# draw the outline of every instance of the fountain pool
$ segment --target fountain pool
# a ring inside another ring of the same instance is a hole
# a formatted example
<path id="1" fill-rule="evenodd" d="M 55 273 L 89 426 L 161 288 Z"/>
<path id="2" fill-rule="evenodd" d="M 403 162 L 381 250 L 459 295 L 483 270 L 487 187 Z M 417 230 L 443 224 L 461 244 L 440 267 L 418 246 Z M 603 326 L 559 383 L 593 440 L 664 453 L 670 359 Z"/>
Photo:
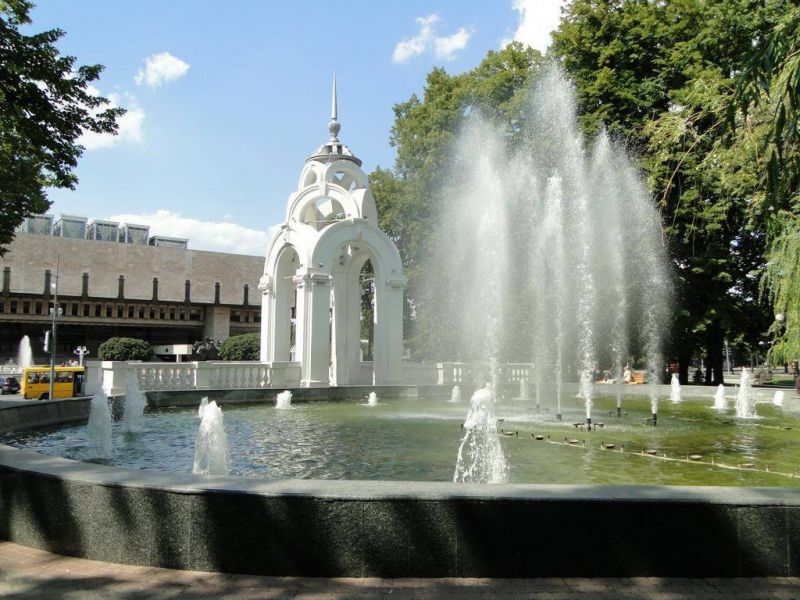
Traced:
<path id="1" fill-rule="evenodd" d="M 529 411 L 530 404 L 515 400 L 501 401 L 496 408 L 497 431 L 508 465 L 508 483 L 717 485 L 732 486 L 800 486 L 800 478 L 789 477 L 800 467 L 800 417 L 768 402 L 757 404 L 758 419 L 738 419 L 733 408 L 725 414 L 713 409 L 713 399 L 685 399 L 683 403 L 662 405 L 657 429 L 644 423 L 651 414 L 650 399 L 644 396 L 625 397 L 623 418 L 617 418 L 615 395 L 594 396 L 595 431 L 575 426 L 584 420 L 584 405 L 579 398 L 563 404 L 563 422 L 555 421 L 554 415 Z M 444 397 L 438 400 L 388 399 L 369 409 L 359 401 L 322 401 L 293 403 L 293 410 L 277 410 L 273 404 L 225 404 L 225 428 L 230 445 L 230 475 L 270 479 L 452 481 L 455 460 L 464 431 L 465 406 L 451 403 Z M 4 435 L 0 443 L 72 459 L 132 468 L 191 473 L 198 425 L 196 408 L 164 408 L 145 414 L 139 436 L 121 436 L 122 422 L 114 422 L 114 451 L 109 459 L 95 459 L 83 424 Z M 688 455 L 700 455 L 700 460 L 688 460 Z"/>

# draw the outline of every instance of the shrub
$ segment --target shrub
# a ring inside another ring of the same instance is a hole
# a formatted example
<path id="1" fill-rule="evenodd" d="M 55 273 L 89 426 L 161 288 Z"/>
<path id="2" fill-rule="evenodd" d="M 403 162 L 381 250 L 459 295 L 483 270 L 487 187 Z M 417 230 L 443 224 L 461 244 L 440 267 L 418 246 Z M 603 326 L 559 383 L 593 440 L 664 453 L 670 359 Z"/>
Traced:
<path id="1" fill-rule="evenodd" d="M 98 353 L 98 357 L 102 360 L 122 361 L 139 360 L 149 360 L 152 356 L 152 351 L 149 343 L 140 339 L 124 337 L 114 337 L 108 339 L 99 346 Z"/>
<path id="2" fill-rule="evenodd" d="M 230 337 L 219 347 L 219 354 L 223 361 L 257 361 L 260 357 L 260 334 L 256 333 L 249 333 Z"/>

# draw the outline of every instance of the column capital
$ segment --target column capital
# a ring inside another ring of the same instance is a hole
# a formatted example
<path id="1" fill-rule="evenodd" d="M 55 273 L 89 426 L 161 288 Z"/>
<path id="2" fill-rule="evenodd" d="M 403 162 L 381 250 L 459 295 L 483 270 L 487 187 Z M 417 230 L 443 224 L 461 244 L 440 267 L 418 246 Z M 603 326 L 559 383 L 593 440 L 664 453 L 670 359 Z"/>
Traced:
<path id="1" fill-rule="evenodd" d="M 268 275 L 263 275 L 260 279 L 258 285 L 258 289 L 261 291 L 262 295 L 269 295 L 272 291 L 272 277 Z"/>

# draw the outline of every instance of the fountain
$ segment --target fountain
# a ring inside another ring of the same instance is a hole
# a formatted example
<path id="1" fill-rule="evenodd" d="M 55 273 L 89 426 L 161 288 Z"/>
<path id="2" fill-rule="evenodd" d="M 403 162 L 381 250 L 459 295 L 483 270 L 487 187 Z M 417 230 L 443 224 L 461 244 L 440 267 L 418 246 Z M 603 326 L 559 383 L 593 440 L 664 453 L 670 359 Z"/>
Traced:
<path id="1" fill-rule="evenodd" d="M 107 396 L 101 388 L 93 396 L 91 400 L 90 411 L 86 432 L 86 434 L 93 448 L 93 453 L 96 458 L 110 458 L 112 453 L 112 416 Z"/>
<path id="2" fill-rule="evenodd" d="M 752 374 L 749 368 L 743 368 L 742 371 L 739 388 L 735 400 L 735 404 L 736 416 L 740 418 L 751 418 L 756 417 L 754 397 L 752 390 Z"/>
<path id="3" fill-rule="evenodd" d="M 276 397 L 276 403 L 275 407 L 278 409 L 287 409 L 291 408 L 292 395 L 291 391 L 286 390 L 279 393 Z"/>
<path id="4" fill-rule="evenodd" d="M 713 408 L 719 410 L 727 410 L 728 405 L 726 396 L 725 395 L 725 388 L 724 384 L 719 384 L 715 393 L 714 399 L 714 403 Z"/>
<path id="5" fill-rule="evenodd" d="M 377 406 L 378 404 L 377 394 L 373 391 L 369 393 L 367 401 L 367 405 L 370 406 Z"/>
<path id="6" fill-rule="evenodd" d="M 671 383 L 670 396 L 671 402 L 676 403 L 680 403 L 682 399 L 682 391 L 679 379 L 679 375 L 677 373 L 673 373 L 671 377 Z"/>
<path id="7" fill-rule="evenodd" d="M 122 431 L 132 433 L 140 432 L 142 429 L 143 413 L 148 401 L 145 396 L 139 388 L 138 379 L 135 373 L 131 372 L 127 378 L 127 386 L 125 399 Z"/>
<path id="8" fill-rule="evenodd" d="M 456 385 L 452 389 L 449 402 L 452 403 L 461 403 L 461 392 L 460 387 Z"/>
<path id="9" fill-rule="evenodd" d="M 776 390 L 774 394 L 772 402 L 774 406 L 783 406 L 785 393 L 783 390 Z"/>
<path id="10" fill-rule="evenodd" d="M 16 363 L 21 373 L 21 370 L 33 365 L 32 351 L 29 336 L 25 335 L 21 339 L 19 345 L 17 359 Z"/>
<path id="11" fill-rule="evenodd" d="M 650 401 L 651 421 L 653 426 L 657 426 L 658 416 L 658 410 L 659 400 L 658 395 L 652 396 L 651 394 Z"/>
<path id="12" fill-rule="evenodd" d="M 447 359 L 489 364 L 491 383 L 498 382 L 493 366 L 506 362 L 530 363 L 531 396 L 536 405 L 550 405 L 559 419 L 571 373 L 579 374 L 580 396 L 590 408 L 596 392 L 592 375 L 601 364 L 621 373 L 629 354 L 645 356 L 650 398 L 658 395 L 658 380 L 663 364 L 659 348 L 671 296 L 658 212 L 637 169 L 603 132 L 588 146 L 576 122 L 576 103 L 572 87 L 555 66 L 542 69 L 512 140 L 476 109 L 471 112 L 457 140 L 443 185 L 438 243 L 429 254 L 421 303 L 432 315 L 429 321 Z M 505 391 L 494 385 L 497 395 Z"/>
<path id="13" fill-rule="evenodd" d="M 193 473 L 203 475 L 227 475 L 229 471 L 229 455 L 227 439 L 223 424 L 223 416 L 222 409 L 212 400 L 204 409 L 195 444 L 195 454 L 193 468 Z"/>
<path id="14" fill-rule="evenodd" d="M 469 483 L 502 483 L 506 481 L 508 468 L 497 430 L 497 420 L 495 412 L 495 396 L 489 383 L 483 388 L 479 389 L 472 395 L 466 419 L 463 424 L 464 434 L 459 447 L 453 481 Z"/>
<path id="15" fill-rule="evenodd" d="M 209 403 L 209 400 L 207 396 L 202 397 L 198 408 L 197 415 L 198 419 L 202 419 L 205 411 Z"/>

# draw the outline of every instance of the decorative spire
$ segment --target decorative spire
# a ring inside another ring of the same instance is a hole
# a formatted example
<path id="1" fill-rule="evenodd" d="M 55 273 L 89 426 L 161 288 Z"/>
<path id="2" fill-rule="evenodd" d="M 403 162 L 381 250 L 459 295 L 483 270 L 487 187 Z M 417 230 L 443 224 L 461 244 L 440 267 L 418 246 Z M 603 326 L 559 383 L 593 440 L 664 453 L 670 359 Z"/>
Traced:
<path id="1" fill-rule="evenodd" d="M 331 113 L 331 119 L 328 125 L 328 129 L 331 135 L 330 141 L 334 142 L 338 142 L 338 136 L 341 126 L 337 119 L 337 98 L 336 75 L 334 70 L 333 79 Z"/>

